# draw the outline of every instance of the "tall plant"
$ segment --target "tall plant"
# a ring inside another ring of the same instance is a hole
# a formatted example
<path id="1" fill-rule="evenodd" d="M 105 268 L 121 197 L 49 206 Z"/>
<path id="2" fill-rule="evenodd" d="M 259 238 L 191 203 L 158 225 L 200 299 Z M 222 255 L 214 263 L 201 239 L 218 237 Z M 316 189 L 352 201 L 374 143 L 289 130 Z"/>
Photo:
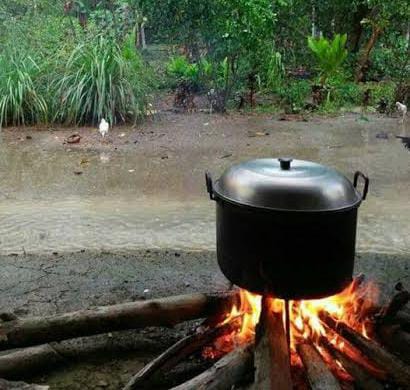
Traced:
<path id="1" fill-rule="evenodd" d="M 44 98 L 39 91 L 38 83 L 36 83 L 40 70 L 38 64 L 29 56 L 25 57 L 18 55 L 13 54 L 0 56 L 0 127 L 4 125 L 18 125 L 39 122 L 46 120 L 47 112 L 47 105 Z"/>
<path id="2" fill-rule="evenodd" d="M 100 36 L 91 41 L 79 44 L 73 51 L 67 62 L 62 75 L 57 74 L 54 82 L 58 103 L 58 108 L 56 108 L 55 120 L 73 124 L 84 123 L 96 123 L 104 117 L 112 123 L 129 120 L 135 120 L 144 113 L 145 107 L 147 102 L 148 78 L 141 59 L 136 52 L 131 39 L 127 39 L 124 46 L 120 47 L 116 42 L 107 37 Z"/>
<path id="3" fill-rule="evenodd" d="M 333 76 L 338 70 L 341 65 L 346 58 L 348 53 L 345 47 L 347 39 L 347 35 L 336 34 L 332 40 L 328 40 L 327 38 L 323 37 L 318 38 L 308 37 L 308 45 L 315 57 L 320 74 L 320 84 L 324 86 L 329 77 Z"/>

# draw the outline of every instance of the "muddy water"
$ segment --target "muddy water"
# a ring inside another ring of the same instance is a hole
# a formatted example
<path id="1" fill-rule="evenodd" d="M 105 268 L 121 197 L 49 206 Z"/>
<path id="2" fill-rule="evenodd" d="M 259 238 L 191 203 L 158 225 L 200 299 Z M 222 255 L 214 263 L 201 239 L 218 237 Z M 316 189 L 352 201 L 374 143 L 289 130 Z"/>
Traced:
<path id="1" fill-rule="evenodd" d="M 265 116 L 232 116 L 225 118 L 199 114 L 190 116 L 172 115 L 138 129 L 124 128 L 113 130 L 107 143 L 102 143 L 91 128 L 83 130 L 81 144 L 77 146 L 62 145 L 62 140 L 71 130 L 54 132 L 29 129 L 7 130 L 3 132 L 0 147 L 0 253 L 67 251 L 90 248 L 107 250 L 168 247 L 188 249 L 214 248 L 214 205 L 207 198 L 204 187 L 203 171 L 208 168 L 217 175 L 226 167 L 241 160 L 258 157 L 286 155 L 316 161 L 333 166 L 351 178 L 357 168 L 368 174 L 371 179 L 371 194 L 360 210 L 358 249 L 365 251 L 394 252 L 410 252 L 410 153 L 394 135 L 408 133 L 409 129 L 400 125 L 397 120 L 372 117 L 367 122 L 354 115 L 332 119 L 312 119 L 307 122 L 281 122 Z M 260 132 L 269 134 L 261 137 Z"/>

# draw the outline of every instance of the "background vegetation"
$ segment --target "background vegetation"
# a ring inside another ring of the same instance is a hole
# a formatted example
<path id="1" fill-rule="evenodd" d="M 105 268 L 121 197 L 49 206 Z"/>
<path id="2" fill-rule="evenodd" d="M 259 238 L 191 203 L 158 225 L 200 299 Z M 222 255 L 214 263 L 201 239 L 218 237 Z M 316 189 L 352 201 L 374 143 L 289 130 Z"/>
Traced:
<path id="1" fill-rule="evenodd" d="M 326 111 L 361 105 L 391 113 L 396 100 L 409 103 L 410 77 L 409 47 L 410 33 L 410 3 L 406 0 L 385 1 L 379 0 L 153 0 L 9 0 L 0 4 L 0 125 L 54 122 L 69 124 L 95 124 L 104 116 L 112 123 L 135 121 L 143 117 L 161 89 L 175 92 L 175 104 L 185 108 L 192 108 L 192 96 L 199 94 L 207 97 L 208 104 L 216 111 L 224 111 L 228 108 L 251 108 L 268 101 L 272 109 L 284 109 L 289 112 L 308 110 Z"/>

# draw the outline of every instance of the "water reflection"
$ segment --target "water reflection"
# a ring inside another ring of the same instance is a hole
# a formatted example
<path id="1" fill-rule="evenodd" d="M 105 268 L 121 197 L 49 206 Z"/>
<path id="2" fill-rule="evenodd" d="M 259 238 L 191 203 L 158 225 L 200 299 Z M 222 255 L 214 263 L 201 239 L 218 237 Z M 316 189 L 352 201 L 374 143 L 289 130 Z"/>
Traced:
<path id="1" fill-rule="evenodd" d="M 170 151 L 167 159 L 162 159 L 163 151 L 145 151 L 139 146 L 132 149 L 103 151 L 93 150 L 64 149 L 60 146 L 52 148 L 36 134 L 32 141 L 21 137 L 10 137 L 0 145 L 0 252 L 22 252 L 23 248 L 27 251 L 92 249 L 131 249 L 145 247 L 215 248 L 215 225 L 214 204 L 207 199 L 202 172 L 207 168 L 217 176 L 228 166 L 236 162 L 257 157 L 288 155 L 298 158 L 312 160 L 336 167 L 351 179 L 356 170 L 365 171 L 372 181 L 369 196 L 360 209 L 358 249 L 372 251 L 410 251 L 410 173 L 409 154 L 394 135 L 407 136 L 405 127 L 388 127 L 375 121 L 364 123 L 338 121 L 336 126 L 331 123 L 324 125 L 312 123 L 285 124 L 265 118 L 251 117 L 248 122 L 221 124 L 216 128 L 206 127 L 206 132 L 224 135 L 225 141 L 217 143 L 214 137 L 201 149 L 180 144 L 165 145 Z M 250 126 L 255 129 L 270 129 L 271 135 L 258 144 L 258 139 L 245 137 Z M 245 136 L 234 144 L 235 135 L 243 129 Z M 384 130 L 389 136 L 383 140 L 375 136 Z M 227 150 L 233 155 L 228 158 L 217 158 L 227 154 Z M 207 142 L 207 137 L 202 134 L 201 145 Z M 153 123 L 157 128 L 167 124 Z M 201 119 L 199 128 L 204 129 Z"/>

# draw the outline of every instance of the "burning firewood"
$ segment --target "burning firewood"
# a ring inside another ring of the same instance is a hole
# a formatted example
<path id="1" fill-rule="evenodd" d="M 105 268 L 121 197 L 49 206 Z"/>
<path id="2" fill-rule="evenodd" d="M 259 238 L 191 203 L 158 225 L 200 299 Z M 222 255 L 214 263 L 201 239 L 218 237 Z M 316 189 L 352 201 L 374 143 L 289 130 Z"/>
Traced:
<path id="1" fill-rule="evenodd" d="M 361 351 L 377 364 L 385 369 L 390 375 L 393 380 L 406 388 L 410 388 L 410 367 L 393 355 L 371 340 L 367 339 L 343 322 L 338 322 L 328 314 L 325 312 L 320 312 L 320 319 L 328 326 L 339 335 Z"/>
<path id="2" fill-rule="evenodd" d="M 320 343 L 327 351 L 333 358 L 340 362 L 343 367 L 353 378 L 358 387 L 363 390 L 383 390 L 384 388 L 382 384 L 375 379 L 369 374 L 359 365 L 354 362 L 351 358 L 342 352 L 329 342 L 326 338 L 322 337 Z"/>
<path id="3" fill-rule="evenodd" d="M 288 344 L 283 321 L 283 312 L 284 308 L 275 308 L 273 299 L 265 297 L 262 300 L 262 308 L 259 321 L 256 328 L 255 351 L 255 369 L 256 367 L 254 388 L 264 390 L 290 390 L 293 388 L 290 370 L 290 362 Z"/>
<path id="4" fill-rule="evenodd" d="M 314 346 L 309 343 L 305 342 L 297 345 L 297 351 L 301 359 L 306 370 L 306 373 L 312 390 L 340 390 L 341 388 L 338 381 L 333 374 Z"/>
<path id="5" fill-rule="evenodd" d="M 0 324 L 0 350 L 30 346 L 73 338 L 87 336 L 112 331 L 139 328 L 149 326 L 172 326 L 181 322 L 198 318 L 203 318 L 218 312 L 224 307 L 230 307 L 236 293 L 206 294 L 198 293 L 144 301 L 133 302 L 101 307 L 45 317 L 36 317 L 7 321 Z"/>
<path id="6" fill-rule="evenodd" d="M 221 324 L 215 327 L 208 327 L 203 330 L 186 337 L 180 340 L 148 364 L 134 376 L 131 379 L 124 388 L 124 390 L 139 389 L 149 385 L 148 381 L 161 370 L 170 369 L 180 362 L 180 361 L 196 352 L 206 345 L 210 343 L 220 336 L 229 334 L 239 328 L 242 320 L 241 316 L 239 316 L 229 320 L 229 322 Z"/>
<path id="7" fill-rule="evenodd" d="M 243 382 L 253 370 L 254 350 L 253 345 L 248 344 L 235 349 L 216 362 L 213 366 L 201 374 L 182 384 L 170 390 L 213 390 L 230 389 L 237 384 Z"/>

